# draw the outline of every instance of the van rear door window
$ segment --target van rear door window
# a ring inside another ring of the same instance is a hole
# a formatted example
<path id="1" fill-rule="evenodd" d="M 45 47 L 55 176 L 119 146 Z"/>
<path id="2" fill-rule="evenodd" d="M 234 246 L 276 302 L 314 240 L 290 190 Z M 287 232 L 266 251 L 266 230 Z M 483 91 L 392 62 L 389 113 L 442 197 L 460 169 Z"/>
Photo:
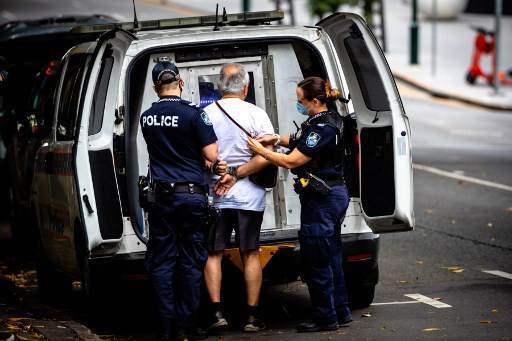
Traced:
<path id="1" fill-rule="evenodd" d="M 222 98 L 221 92 L 218 87 L 220 79 L 220 74 L 214 74 L 212 75 L 199 75 L 198 79 L 200 98 L 200 107 L 203 108 L 216 101 Z M 253 72 L 249 72 L 249 87 L 247 97 L 246 95 L 245 101 L 256 105 L 255 93 L 254 86 L 254 77 Z"/>
<path id="2" fill-rule="evenodd" d="M 103 121 L 103 116 L 111 73 L 114 62 L 114 58 L 112 55 L 112 50 L 110 46 L 107 46 L 103 55 L 101 65 L 100 72 L 96 83 L 93 100 L 92 111 L 89 120 L 89 127 L 88 134 L 93 135 L 99 133 L 101 129 Z"/>
<path id="3" fill-rule="evenodd" d="M 73 140 L 76 135 L 76 121 L 78 110 L 81 88 L 84 73 L 86 57 L 85 55 L 72 55 L 69 58 L 64 80 L 63 79 L 61 98 L 59 105 L 57 120 L 57 141 L 66 141 Z"/>

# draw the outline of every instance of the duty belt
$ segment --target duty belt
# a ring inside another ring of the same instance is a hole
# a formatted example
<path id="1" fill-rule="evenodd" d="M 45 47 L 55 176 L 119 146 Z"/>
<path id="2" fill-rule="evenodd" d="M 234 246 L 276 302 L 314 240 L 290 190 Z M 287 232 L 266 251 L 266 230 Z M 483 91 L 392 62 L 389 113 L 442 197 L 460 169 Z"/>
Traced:
<path id="1" fill-rule="evenodd" d="M 179 193 L 202 194 L 207 194 L 206 185 L 200 185 L 189 183 L 171 183 L 167 181 L 155 181 L 155 190 L 157 194 Z"/>
<path id="2" fill-rule="evenodd" d="M 336 180 L 325 180 L 325 182 L 328 186 L 332 187 L 342 185 L 345 183 L 344 180 L 344 178 L 343 177 Z"/>

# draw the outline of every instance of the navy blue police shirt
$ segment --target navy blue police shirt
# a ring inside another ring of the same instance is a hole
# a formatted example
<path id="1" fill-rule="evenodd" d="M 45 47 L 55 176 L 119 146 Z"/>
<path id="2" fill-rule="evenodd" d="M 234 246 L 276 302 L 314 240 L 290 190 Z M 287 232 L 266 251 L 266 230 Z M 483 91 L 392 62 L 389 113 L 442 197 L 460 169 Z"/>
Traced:
<path id="1" fill-rule="evenodd" d="M 337 180 L 343 176 L 343 171 L 342 167 L 334 167 L 333 163 L 335 159 L 335 155 L 340 152 L 338 146 L 341 142 L 334 128 L 326 123 L 321 123 L 315 124 L 315 121 L 319 119 L 324 115 L 337 115 L 331 111 L 326 111 L 307 118 L 306 122 L 313 125 L 308 132 L 302 134 L 299 139 L 296 148 L 305 155 L 313 159 L 303 166 L 305 171 L 308 171 L 324 180 Z M 315 162 L 319 165 L 330 165 L 313 171 L 312 163 Z"/>
<path id="2" fill-rule="evenodd" d="M 206 113 L 193 103 L 184 100 L 177 96 L 163 96 L 140 116 L 140 120 L 143 136 L 147 145 L 150 161 L 151 177 L 155 180 L 162 180 L 177 183 L 193 183 L 199 185 L 205 185 L 203 172 L 204 166 L 204 160 L 202 152 L 202 148 L 217 141 L 213 126 Z"/>

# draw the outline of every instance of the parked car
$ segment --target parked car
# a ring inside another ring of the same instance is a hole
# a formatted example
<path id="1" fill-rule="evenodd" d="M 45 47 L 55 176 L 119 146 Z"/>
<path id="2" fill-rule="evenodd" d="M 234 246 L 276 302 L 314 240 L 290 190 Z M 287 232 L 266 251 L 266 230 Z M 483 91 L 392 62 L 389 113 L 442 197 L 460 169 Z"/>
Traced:
<path id="1" fill-rule="evenodd" d="M 220 67 L 227 62 L 239 62 L 248 69 L 251 81 L 249 100 L 267 111 L 277 133 L 295 132 L 294 121 L 301 122 L 303 118 L 295 110 L 295 90 L 297 82 L 308 76 L 326 77 L 350 100 L 350 104 L 339 102 L 332 106 L 345 120 L 345 177 L 350 193 L 350 203 L 342 227 L 344 265 L 350 300 L 353 306 L 367 306 L 372 302 L 378 278 L 379 233 L 407 231 L 414 227 L 410 127 L 393 78 L 383 54 L 365 21 L 356 14 L 338 13 L 326 18 L 313 27 L 268 25 L 269 21 L 283 19 L 282 11 L 230 14 L 220 23 L 212 16 L 140 22 L 137 30 L 131 22 L 117 25 L 76 27 L 72 32 L 105 32 L 98 40 L 73 47 L 62 59 L 54 105 L 55 110 L 52 129 L 37 152 L 31 199 L 33 217 L 40 239 L 39 271 L 40 289 L 44 292 L 62 284 L 62 277 L 55 275 L 54 268 L 82 282 L 82 288 L 87 292 L 97 283 L 106 281 L 104 274 L 128 275 L 135 272 L 144 256 L 148 237 L 148 220 L 138 201 L 137 179 L 148 171 L 148 154 L 139 126 L 139 115 L 158 98 L 152 90 L 151 71 L 156 62 L 168 60 L 176 64 L 185 78 L 182 97 L 205 106 L 213 100 Z M 300 205 L 298 196 L 293 190 L 293 176 L 287 169 L 280 169 L 276 188 L 267 189 L 265 214 L 260 237 L 265 279 L 295 281 L 299 273 L 299 252 Z M 235 249 L 226 253 L 236 265 Z"/>
<path id="2" fill-rule="evenodd" d="M 13 21 L 0 25 L 0 55 L 5 61 L 5 67 L 9 74 L 9 83 L 2 95 L 2 117 L 0 124 L 2 138 L 7 148 L 6 159 L 6 172 L 9 176 L 4 189 L 10 193 L 11 203 L 1 208 L 11 210 L 11 223 L 13 236 L 16 238 L 27 233 L 27 219 L 29 215 L 28 200 L 31 185 L 35 155 L 35 151 L 39 148 L 42 138 L 48 134 L 52 123 L 52 110 L 56 73 L 60 60 L 69 48 L 82 42 L 96 39 L 99 34 L 77 35 L 69 33 L 72 27 L 83 24 L 103 24 L 117 22 L 113 18 L 102 15 L 58 16 L 31 20 Z"/>
<path id="3" fill-rule="evenodd" d="M 16 129 L 11 138 L 7 151 L 6 159 L 8 160 L 10 192 L 11 196 L 12 223 L 16 227 L 11 230 L 14 236 L 18 238 L 30 232 L 28 228 L 29 198 L 34 170 L 34 162 L 37 150 L 40 146 L 42 140 L 50 131 L 53 120 L 53 103 L 57 71 L 60 61 L 50 61 L 36 76 L 29 93 L 26 105 L 16 116 Z"/>

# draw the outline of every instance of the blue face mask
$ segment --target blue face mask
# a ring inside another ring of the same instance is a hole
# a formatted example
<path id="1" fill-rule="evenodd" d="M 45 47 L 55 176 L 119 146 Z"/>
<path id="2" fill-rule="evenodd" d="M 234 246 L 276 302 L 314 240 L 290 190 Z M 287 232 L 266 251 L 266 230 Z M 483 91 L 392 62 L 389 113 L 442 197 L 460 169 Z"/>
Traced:
<path id="1" fill-rule="evenodd" d="M 300 114 L 304 115 L 308 115 L 309 111 L 309 108 L 305 106 L 299 102 L 297 102 L 296 105 L 297 110 Z"/>

